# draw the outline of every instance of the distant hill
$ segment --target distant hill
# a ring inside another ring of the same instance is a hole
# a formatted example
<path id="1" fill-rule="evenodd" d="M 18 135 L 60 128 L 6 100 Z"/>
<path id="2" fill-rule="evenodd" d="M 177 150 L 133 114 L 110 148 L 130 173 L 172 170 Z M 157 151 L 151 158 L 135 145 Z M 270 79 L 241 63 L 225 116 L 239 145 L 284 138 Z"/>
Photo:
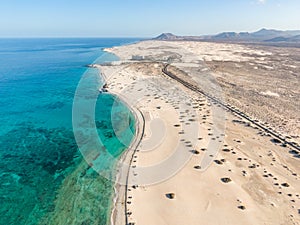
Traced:
<path id="1" fill-rule="evenodd" d="M 242 32 L 238 33 L 234 32 L 226 32 L 220 33 L 216 35 L 196 36 L 178 36 L 171 33 L 164 33 L 153 39 L 155 40 L 166 40 L 170 41 L 179 40 L 191 40 L 198 41 L 202 40 L 209 41 L 213 41 L 236 42 L 300 42 L 300 30 L 280 31 L 282 30 L 266 29 L 264 28 L 260 30 L 252 33 L 246 32 Z"/>
<path id="2" fill-rule="evenodd" d="M 270 39 L 264 41 L 266 42 L 300 42 L 300 35 L 295 35 L 297 36 L 287 37 L 277 37 Z"/>
<path id="3" fill-rule="evenodd" d="M 175 35 L 171 33 L 162 33 L 162 34 L 155 38 L 153 39 L 158 40 L 176 40 L 180 39 L 180 37 Z"/>
<path id="4" fill-rule="evenodd" d="M 264 37 L 269 36 L 273 36 L 280 37 L 278 36 L 286 37 L 300 35 L 300 30 L 293 30 L 287 31 L 275 30 L 271 29 L 269 30 L 264 28 L 256 32 L 252 33 L 255 36 L 259 36 Z"/>
<path id="5" fill-rule="evenodd" d="M 271 40 L 278 41 L 290 41 L 290 40 L 293 36 L 300 35 L 300 31 L 294 30 L 296 31 L 284 31 L 269 29 L 265 29 L 265 28 L 258 31 L 252 33 L 244 32 L 237 33 L 233 32 L 226 32 L 219 34 L 211 36 L 207 39 L 215 40 L 234 41 L 255 41 L 259 42 L 268 40 L 271 41 Z"/>
<path id="6" fill-rule="evenodd" d="M 274 38 L 270 38 L 272 39 L 265 40 L 265 42 L 285 42 L 289 40 L 289 38 L 283 37 L 276 37 Z"/>
<path id="7" fill-rule="evenodd" d="M 237 33 L 235 32 L 223 32 L 225 33 L 221 33 L 214 36 L 211 36 L 212 39 L 235 39 L 248 38 L 250 35 L 250 33 L 246 32 Z"/>
<path id="8" fill-rule="evenodd" d="M 269 29 L 269 30 L 264 28 L 260 30 L 255 32 L 251 33 L 252 36 L 259 37 L 275 36 L 280 36 L 284 34 L 284 31 L 275 30 L 271 29 Z"/>
<path id="9" fill-rule="evenodd" d="M 295 35 L 297 36 L 294 36 L 290 38 L 289 37 L 289 41 L 291 41 L 300 42 L 300 35 Z"/>

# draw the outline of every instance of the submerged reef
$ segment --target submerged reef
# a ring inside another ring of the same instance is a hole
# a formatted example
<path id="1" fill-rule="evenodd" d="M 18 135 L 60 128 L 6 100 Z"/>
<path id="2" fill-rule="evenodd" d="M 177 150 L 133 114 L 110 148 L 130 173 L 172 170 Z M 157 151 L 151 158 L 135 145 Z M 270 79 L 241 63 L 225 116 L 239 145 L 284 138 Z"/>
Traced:
<path id="1" fill-rule="evenodd" d="M 37 221 L 47 212 L 52 211 L 54 207 L 53 203 L 56 195 L 56 191 L 67 174 L 67 169 L 71 166 L 76 164 L 74 160 L 80 156 L 71 130 L 60 128 L 55 129 L 37 128 L 31 125 L 20 125 L 17 129 L 13 129 L 6 134 L 0 137 L 0 144 L 1 148 L 0 155 L 1 164 L 0 171 L 1 182 L 0 191 L 0 202 L 1 200 L 0 214 L 3 224 L 37 224 Z"/>

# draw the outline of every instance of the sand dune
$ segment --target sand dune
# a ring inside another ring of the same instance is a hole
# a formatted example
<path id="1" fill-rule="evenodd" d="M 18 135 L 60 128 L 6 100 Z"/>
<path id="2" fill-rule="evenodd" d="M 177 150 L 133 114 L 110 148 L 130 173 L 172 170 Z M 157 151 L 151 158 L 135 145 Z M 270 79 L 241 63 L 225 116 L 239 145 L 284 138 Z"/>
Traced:
<path id="1" fill-rule="evenodd" d="M 265 73 L 268 90 L 259 90 L 264 87 L 257 78 L 259 72 L 250 71 L 249 66 L 253 68 L 259 64 L 272 61 L 278 56 L 279 49 L 273 50 L 241 45 L 187 42 L 170 42 L 148 41 L 108 50 L 121 57 L 121 63 L 113 65 L 101 66 L 101 71 L 106 74 L 108 82 L 108 90 L 121 96 L 136 110 L 140 110 L 145 120 L 143 136 L 136 152 L 123 158 L 123 162 L 129 163 L 128 157 L 132 158 L 129 171 L 128 186 L 117 185 L 117 197 L 112 224 L 140 224 L 144 225 L 161 224 L 271 224 L 300 224 L 300 168 L 298 150 L 282 143 L 244 118 L 238 116 L 212 102 L 205 96 L 191 90 L 162 73 L 163 63 L 171 63 L 173 73 L 202 88 L 204 92 L 216 96 L 260 121 L 267 122 L 277 131 L 291 136 L 287 140 L 299 141 L 299 109 L 289 104 L 293 97 L 282 97 L 282 93 L 299 95 L 299 88 L 291 90 L 288 82 L 284 85 L 278 84 L 279 77 L 274 76 L 269 79 L 266 67 L 257 69 Z M 287 128 L 283 130 L 274 118 L 285 118 Z M 265 108 L 266 98 L 274 105 L 285 102 L 285 106 L 270 107 Z M 267 93 L 279 93 L 275 96 L 267 94 L 256 95 L 256 91 Z M 142 60 L 131 60 L 139 55 Z M 248 95 L 243 95 L 243 90 L 248 90 Z M 269 88 L 276 85 L 282 89 Z M 280 114 L 285 107 L 286 114 Z M 295 73 L 300 69 L 296 64 Z M 294 106 L 300 103 L 294 101 Z M 267 121 L 263 120 L 273 116 Z M 250 106 L 245 105 L 249 101 Z M 295 79 L 299 81 L 298 75 Z"/>

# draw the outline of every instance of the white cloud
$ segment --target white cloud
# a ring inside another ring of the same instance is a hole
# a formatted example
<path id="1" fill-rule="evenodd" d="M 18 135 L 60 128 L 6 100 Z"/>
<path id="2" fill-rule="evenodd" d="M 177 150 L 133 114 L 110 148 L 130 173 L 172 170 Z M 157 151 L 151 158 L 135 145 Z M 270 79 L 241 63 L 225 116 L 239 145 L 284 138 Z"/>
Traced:
<path id="1" fill-rule="evenodd" d="M 262 4 L 266 3 L 266 0 L 258 0 L 259 3 Z"/>

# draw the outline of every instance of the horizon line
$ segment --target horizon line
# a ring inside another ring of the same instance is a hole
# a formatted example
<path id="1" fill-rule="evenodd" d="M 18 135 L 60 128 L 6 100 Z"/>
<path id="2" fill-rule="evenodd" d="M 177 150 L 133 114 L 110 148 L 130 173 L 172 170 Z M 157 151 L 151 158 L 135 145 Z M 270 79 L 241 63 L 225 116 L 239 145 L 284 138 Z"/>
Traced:
<path id="1" fill-rule="evenodd" d="M 80 36 L 82 35 L 76 36 L 37 36 L 0 36 L 0 39 L 28 39 L 33 38 L 31 39 L 38 38 L 42 38 L 40 39 L 47 38 L 74 38 L 108 38 L 112 39 L 123 38 L 134 38 L 147 39 L 151 38 L 156 37 L 159 35 L 169 33 L 178 36 L 193 36 L 197 37 L 202 36 L 208 36 L 215 35 L 223 33 L 231 32 L 240 33 L 246 32 L 250 33 L 258 31 L 265 29 L 267 30 L 286 31 L 300 31 L 300 28 L 288 29 L 269 28 L 263 27 L 262 28 L 253 30 L 254 31 L 233 31 L 225 30 L 214 33 L 198 34 L 177 34 L 176 32 L 166 31 L 160 33 L 155 35 L 141 37 L 142 36 L 134 36 L 136 35 L 130 36 L 127 35 L 123 36 L 105 36 L 107 35 L 99 36 Z"/>
<path id="2" fill-rule="evenodd" d="M 21 37 L 15 36 L 0 36 L 0 39 L 28 39 L 32 38 L 33 39 L 38 38 L 42 39 L 53 38 L 70 38 L 68 39 L 75 38 L 104 38 L 114 39 L 121 38 L 127 38 L 134 39 L 132 38 L 148 39 L 152 37 L 145 37 L 127 36 L 114 36 L 116 37 L 110 36 L 76 36 L 19 36 Z"/>

